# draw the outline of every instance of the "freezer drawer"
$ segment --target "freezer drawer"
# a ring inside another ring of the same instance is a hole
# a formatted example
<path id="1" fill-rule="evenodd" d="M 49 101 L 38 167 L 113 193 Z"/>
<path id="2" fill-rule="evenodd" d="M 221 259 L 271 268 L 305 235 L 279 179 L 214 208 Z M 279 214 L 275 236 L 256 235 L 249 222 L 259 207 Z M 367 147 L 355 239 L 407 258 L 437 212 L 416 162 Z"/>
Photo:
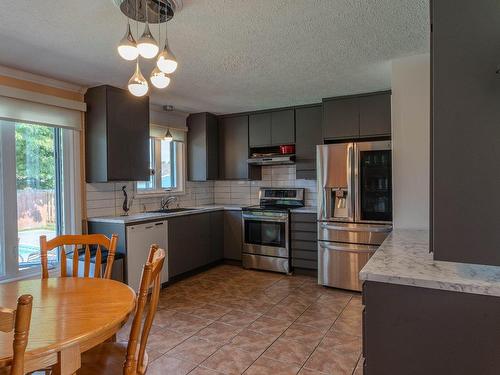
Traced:
<path id="1" fill-rule="evenodd" d="M 350 243 L 374 245 L 380 245 L 382 243 L 392 230 L 392 225 L 370 224 L 344 223 L 330 222 L 318 222 L 318 239 L 321 241 L 329 241 Z"/>
<path id="2" fill-rule="evenodd" d="M 359 279 L 359 273 L 378 247 L 376 246 L 340 243 L 332 242 L 318 241 L 318 284 L 328 286 L 345 289 L 358 291 L 362 291 L 362 285 Z"/>

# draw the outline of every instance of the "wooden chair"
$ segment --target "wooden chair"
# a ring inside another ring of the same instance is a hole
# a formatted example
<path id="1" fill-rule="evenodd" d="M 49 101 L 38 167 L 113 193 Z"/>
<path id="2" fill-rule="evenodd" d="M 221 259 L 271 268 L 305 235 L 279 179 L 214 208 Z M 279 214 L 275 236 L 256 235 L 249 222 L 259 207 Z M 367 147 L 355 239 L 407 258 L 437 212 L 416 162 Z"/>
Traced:
<path id="1" fill-rule="evenodd" d="M 61 277 L 67 277 L 69 276 L 78 277 L 79 253 L 79 248 L 85 247 L 84 264 L 84 277 L 90 277 L 91 253 L 90 246 L 97 246 L 95 257 L 94 277 L 101 277 L 101 271 L 102 247 L 106 248 L 108 252 L 105 271 L 103 277 L 110 280 L 118 238 L 117 235 L 112 235 L 111 239 L 101 234 L 93 234 L 89 235 L 64 235 L 58 236 L 47 242 L 46 235 L 40 236 L 41 261 L 42 267 L 42 278 L 49 278 L 48 261 L 48 252 L 61 247 L 59 262 L 61 266 Z M 67 271 L 67 257 L 66 248 L 73 246 L 72 263 L 72 273 L 70 276 Z"/>
<path id="2" fill-rule="evenodd" d="M 28 343 L 28 339 L 31 319 L 33 297 L 30 295 L 23 295 L 18 298 L 16 310 L 0 308 L 0 331 L 8 333 L 9 332 L 14 331 L 13 347 L 13 356 L 12 363 L 10 367 L 10 371 L 6 368 L 0 369 L 0 374 L 21 375 L 25 375 L 24 366 L 24 357 L 26 348 Z"/>
<path id="3" fill-rule="evenodd" d="M 81 360 L 81 367 L 77 372 L 78 375 L 142 375 L 146 373 L 148 362 L 148 356 L 145 349 L 150 331 L 157 308 L 161 286 L 161 273 L 165 257 L 165 251 L 156 245 L 152 245 L 148 257 L 147 262 L 144 266 L 139 290 L 136 303 L 136 308 L 130 332 L 128 344 L 124 343 L 106 342 L 84 353 Z M 152 285 L 152 291 L 149 297 L 149 309 L 145 313 L 148 300 L 148 294 Z M 142 323 L 144 315 L 145 315 L 144 323 Z"/>

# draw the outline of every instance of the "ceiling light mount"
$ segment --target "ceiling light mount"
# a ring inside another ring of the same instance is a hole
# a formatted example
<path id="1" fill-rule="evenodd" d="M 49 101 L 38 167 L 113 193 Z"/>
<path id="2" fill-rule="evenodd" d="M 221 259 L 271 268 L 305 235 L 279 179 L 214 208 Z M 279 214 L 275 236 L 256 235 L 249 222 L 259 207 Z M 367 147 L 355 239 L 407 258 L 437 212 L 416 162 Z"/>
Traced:
<path id="1" fill-rule="evenodd" d="M 183 5 L 182 0 L 150 0 L 145 2 L 139 1 L 136 8 L 136 0 L 112 0 L 114 4 L 118 7 L 125 16 L 135 21 L 138 21 L 144 24 L 148 19 L 150 24 L 163 23 L 172 19 L 175 13 L 181 10 Z"/>

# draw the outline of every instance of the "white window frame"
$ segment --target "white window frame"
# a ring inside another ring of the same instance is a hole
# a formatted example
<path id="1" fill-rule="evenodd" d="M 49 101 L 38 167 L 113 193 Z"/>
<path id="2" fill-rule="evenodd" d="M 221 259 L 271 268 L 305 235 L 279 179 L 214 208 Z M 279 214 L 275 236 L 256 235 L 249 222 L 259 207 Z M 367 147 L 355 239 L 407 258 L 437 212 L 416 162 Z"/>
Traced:
<path id="1" fill-rule="evenodd" d="M 0 229 L 1 233 L 0 238 L 0 256 L 3 260 L 4 269 L 0 269 L 0 283 L 37 276 L 41 274 L 41 267 L 31 267 L 19 271 L 18 256 L 17 202 L 16 173 L 16 153 L 15 134 L 15 121 L 4 121 L 0 119 Z M 62 192 L 63 234 L 81 234 L 81 188 L 80 165 L 80 132 L 68 129 L 61 128 L 62 152 L 62 163 L 63 187 Z"/>
<path id="2" fill-rule="evenodd" d="M 150 197 L 163 196 L 167 193 L 171 195 L 180 195 L 185 194 L 186 176 L 186 151 L 184 142 L 174 141 L 176 145 L 176 164 L 175 169 L 177 186 L 174 188 L 161 188 L 161 179 L 157 177 L 161 175 L 161 138 L 151 137 L 151 141 L 154 142 L 154 155 L 153 166 L 154 172 L 153 181 L 154 187 L 149 189 L 139 188 L 138 185 L 140 182 L 135 182 L 135 194 L 139 197 Z"/>

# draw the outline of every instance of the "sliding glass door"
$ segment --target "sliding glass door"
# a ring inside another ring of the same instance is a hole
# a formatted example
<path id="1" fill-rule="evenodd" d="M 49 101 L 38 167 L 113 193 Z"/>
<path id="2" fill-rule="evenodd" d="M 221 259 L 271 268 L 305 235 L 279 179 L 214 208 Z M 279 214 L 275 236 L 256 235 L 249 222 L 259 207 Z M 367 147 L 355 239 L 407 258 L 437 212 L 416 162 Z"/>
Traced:
<path id="1" fill-rule="evenodd" d="M 64 172 L 63 167 L 62 129 L 40 125 L 0 121 L 1 157 L 1 175 L 2 180 L 0 216 L 0 278 L 14 277 L 30 270 L 39 270 L 40 262 L 39 238 L 43 235 L 50 239 L 64 232 L 63 201 Z M 49 261 L 52 266 L 56 266 L 58 260 L 56 254 L 50 254 Z"/>
<path id="2" fill-rule="evenodd" d="M 18 255 L 18 265 L 20 269 L 40 265 L 39 237 L 44 234 L 49 240 L 62 232 L 61 166 L 61 129 L 29 124 L 15 124 L 16 150 L 16 181 L 17 205 Z M 49 256 L 49 263 L 57 263 L 57 259 L 53 252 Z"/>

